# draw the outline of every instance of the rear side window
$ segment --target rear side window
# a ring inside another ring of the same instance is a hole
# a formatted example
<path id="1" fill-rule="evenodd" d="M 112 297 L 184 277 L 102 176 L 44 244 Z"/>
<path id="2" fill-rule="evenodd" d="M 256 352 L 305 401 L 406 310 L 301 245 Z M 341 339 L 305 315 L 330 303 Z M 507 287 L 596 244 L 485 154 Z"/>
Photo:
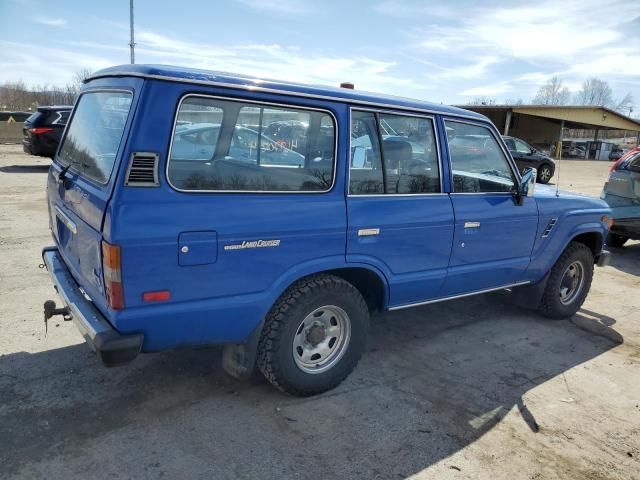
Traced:
<path id="1" fill-rule="evenodd" d="M 179 107 L 172 141 L 167 173 L 169 181 L 175 188 L 182 190 L 209 191 L 317 192 L 329 190 L 334 182 L 335 127 L 333 117 L 325 112 L 282 106 L 276 106 L 196 96 L 189 96 L 184 98 Z"/>
<path id="2" fill-rule="evenodd" d="M 54 111 L 56 112 L 52 112 L 52 116 L 51 124 L 60 125 L 66 125 L 67 122 L 70 114 L 70 111 Z"/>
<path id="3" fill-rule="evenodd" d="M 453 173 L 453 192 L 458 193 L 492 193 L 511 192 L 515 185 L 515 177 L 506 157 L 495 138 L 487 127 L 459 122 L 446 120 L 445 122 L 451 162 Z"/>
<path id="4" fill-rule="evenodd" d="M 38 111 L 37 111 L 33 113 L 25 120 L 25 123 L 30 124 L 34 124 L 42 117 L 42 113 Z"/>
<path id="5" fill-rule="evenodd" d="M 85 92 L 79 99 L 59 153 L 58 160 L 64 166 L 69 165 L 82 176 L 102 184 L 107 183 L 113 169 L 116 157 L 123 135 L 124 129 L 130 108 L 132 96 L 130 92 L 113 91 Z"/>
<path id="6" fill-rule="evenodd" d="M 361 111 L 354 111 L 352 113 L 350 175 L 349 190 L 352 195 L 381 194 L 423 194 L 440 192 L 439 165 L 433 123 L 430 118 Z"/>

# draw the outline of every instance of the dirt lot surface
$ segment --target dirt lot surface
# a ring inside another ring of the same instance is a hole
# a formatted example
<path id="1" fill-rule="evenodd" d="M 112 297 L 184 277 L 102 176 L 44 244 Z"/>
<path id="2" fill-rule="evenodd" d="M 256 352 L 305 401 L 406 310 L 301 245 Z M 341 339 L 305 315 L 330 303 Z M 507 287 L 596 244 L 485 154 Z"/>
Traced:
<path id="1" fill-rule="evenodd" d="M 597 269 L 591 293 L 583 309 L 572 320 L 552 322 L 512 305 L 506 293 L 494 293 L 375 317 L 369 348 L 355 372 L 336 390 L 314 398 L 300 399 L 284 395 L 259 378 L 241 384 L 220 369 L 220 349 L 212 348 L 143 355 L 127 367 L 104 369 L 71 323 L 52 321 L 46 336 L 41 314 L 43 301 L 56 297 L 46 271 L 39 269 L 41 247 L 50 244 L 44 189 L 49 160 L 25 156 L 18 146 L 0 146 L 0 310 L 2 314 L 0 349 L 0 478 L 146 478 L 233 479 L 237 478 L 384 479 L 631 479 L 640 477 L 640 242 L 613 251 L 612 266 Z M 609 162 L 562 161 L 562 186 L 597 196 L 606 177 Z"/>

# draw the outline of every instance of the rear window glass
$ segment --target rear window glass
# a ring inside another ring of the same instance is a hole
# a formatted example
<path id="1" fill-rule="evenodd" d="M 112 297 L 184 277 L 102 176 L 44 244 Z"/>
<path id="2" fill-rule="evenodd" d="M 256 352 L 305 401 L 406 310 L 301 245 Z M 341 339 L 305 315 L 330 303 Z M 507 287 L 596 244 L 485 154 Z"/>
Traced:
<path id="1" fill-rule="evenodd" d="M 78 101 L 76 108 L 61 147 L 58 159 L 61 164 L 65 166 L 69 165 L 82 176 L 103 184 L 107 183 L 112 172 L 130 108 L 132 97 L 131 93 L 127 92 L 104 91 L 84 93 Z"/>
<path id="2" fill-rule="evenodd" d="M 42 115 L 42 113 L 38 111 L 33 113 L 25 120 L 25 123 L 32 124 L 34 124 Z"/>
<path id="3" fill-rule="evenodd" d="M 328 113 L 291 107 L 265 105 L 195 96 L 185 98 L 180 104 L 173 136 L 168 169 L 168 177 L 171 184 L 181 190 L 232 191 L 311 192 L 329 190 L 333 184 L 335 139 L 335 127 L 333 119 Z"/>

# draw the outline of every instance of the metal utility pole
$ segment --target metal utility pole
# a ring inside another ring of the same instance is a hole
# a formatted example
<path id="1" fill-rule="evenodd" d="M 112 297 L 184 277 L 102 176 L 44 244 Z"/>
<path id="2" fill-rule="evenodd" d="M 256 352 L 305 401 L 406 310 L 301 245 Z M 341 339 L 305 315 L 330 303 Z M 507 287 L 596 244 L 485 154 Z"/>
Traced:
<path id="1" fill-rule="evenodd" d="M 560 125 L 560 131 L 556 151 L 556 157 L 558 161 L 556 171 L 556 197 L 560 196 L 559 195 L 560 171 L 560 165 L 562 158 L 562 144 L 564 133 L 564 124 L 566 123 L 562 119 Z"/>
<path id="2" fill-rule="evenodd" d="M 129 42 L 130 48 L 130 63 L 135 65 L 135 55 L 134 48 L 135 50 L 134 33 L 134 0 L 130 0 L 130 44 Z"/>

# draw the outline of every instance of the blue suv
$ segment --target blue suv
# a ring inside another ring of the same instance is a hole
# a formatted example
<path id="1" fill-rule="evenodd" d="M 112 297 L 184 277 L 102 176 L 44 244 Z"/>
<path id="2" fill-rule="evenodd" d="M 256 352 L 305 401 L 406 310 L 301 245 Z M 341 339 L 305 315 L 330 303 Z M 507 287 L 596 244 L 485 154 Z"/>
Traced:
<path id="1" fill-rule="evenodd" d="M 45 320 L 58 313 L 71 319 L 108 367 L 128 362 L 140 353 L 193 345 L 223 343 L 223 367 L 235 377 L 246 377 L 256 366 L 274 386 L 295 395 L 313 395 L 336 386 L 352 371 L 364 351 L 371 312 L 396 310 L 509 288 L 517 300 L 552 318 L 568 318 L 580 308 L 590 288 L 594 264 L 605 265 L 609 255 L 602 247 L 608 231 L 610 210 L 601 200 L 539 187 L 534 195 L 536 173 L 530 168 L 521 176 L 495 126 L 484 116 L 458 108 L 337 88 L 323 88 L 163 66 L 128 65 L 101 70 L 85 81 L 47 180 L 50 227 L 55 245 L 43 250 L 44 262 L 64 303 L 59 309 L 51 299 L 45 303 Z M 455 139 L 483 138 L 471 146 Z"/>

